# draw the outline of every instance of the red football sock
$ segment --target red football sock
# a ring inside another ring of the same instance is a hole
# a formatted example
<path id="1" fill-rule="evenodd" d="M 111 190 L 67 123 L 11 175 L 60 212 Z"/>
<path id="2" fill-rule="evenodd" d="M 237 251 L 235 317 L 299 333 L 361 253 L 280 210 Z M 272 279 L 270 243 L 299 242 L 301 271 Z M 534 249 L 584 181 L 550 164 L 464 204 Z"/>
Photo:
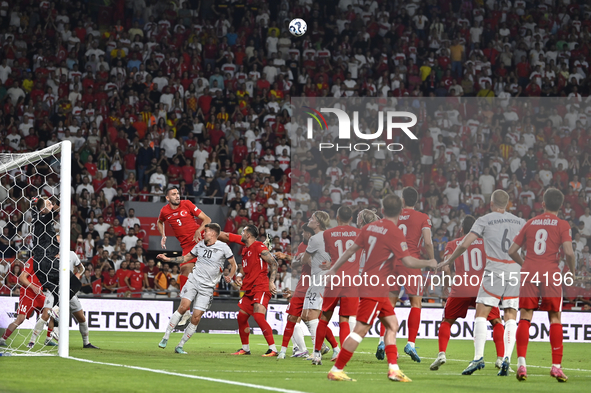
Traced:
<path id="1" fill-rule="evenodd" d="M 396 345 L 386 345 L 385 348 L 386 357 L 388 362 L 388 364 L 397 364 L 397 360 L 398 354 Z"/>
<path id="2" fill-rule="evenodd" d="M 353 355 L 353 352 L 351 352 L 345 349 L 342 349 L 339 353 L 335 363 L 335 367 L 340 370 L 344 369 L 344 368 Z"/>
<path id="3" fill-rule="evenodd" d="M 285 328 L 283 337 L 282 342 L 282 346 L 284 347 L 288 347 L 288 346 L 293 334 L 295 326 L 295 323 L 288 320 Z"/>
<path id="4" fill-rule="evenodd" d="M 253 317 L 261 329 L 262 333 L 266 340 L 269 346 L 274 344 L 274 340 L 273 333 L 272 329 L 266 320 L 265 315 L 266 314 L 260 313 L 254 313 Z"/>
<path id="5" fill-rule="evenodd" d="M 516 345 L 517 353 L 518 357 L 526 357 L 527 352 L 527 348 L 529 340 L 529 330 L 531 323 L 529 320 L 520 320 L 518 326 L 516 333 Z"/>
<path id="6" fill-rule="evenodd" d="M 13 333 L 14 329 L 10 329 L 10 326 L 9 329 L 8 327 L 2 337 L 2 339 L 6 340 L 7 339 L 9 338 L 12 333 Z"/>
<path id="7" fill-rule="evenodd" d="M 493 328 L 493 340 L 495 344 L 496 349 L 497 357 L 503 357 L 504 355 L 504 331 L 505 333 L 504 325 L 501 323 L 497 323 Z"/>
<path id="8" fill-rule="evenodd" d="M 446 352 L 447 347 L 450 339 L 451 333 L 450 334 L 451 325 L 448 321 L 443 321 L 440 326 L 438 334 L 439 352 Z"/>
<path id="9" fill-rule="evenodd" d="M 51 332 L 52 334 L 53 329 L 48 327 L 47 332 L 47 337 L 51 337 Z"/>
<path id="10" fill-rule="evenodd" d="M 385 334 L 386 329 L 384 324 L 381 324 L 380 329 L 380 337 L 383 337 Z"/>
<path id="11" fill-rule="evenodd" d="M 250 316 L 242 312 L 238 312 L 237 321 L 238 319 L 239 332 L 240 338 L 243 345 L 247 345 L 249 344 L 249 340 L 250 328 L 248 321 L 249 317 Z"/>
<path id="12" fill-rule="evenodd" d="M 414 343 L 418 334 L 419 326 L 420 328 L 421 308 L 411 307 L 408 319 L 408 328 L 409 332 L 408 337 L 408 342 Z"/>
<path id="13" fill-rule="evenodd" d="M 331 329 L 327 326 L 328 324 L 328 322 L 326 322 L 325 333 L 325 337 L 328 341 L 332 348 L 338 347 L 338 344 L 334 335 Z M 321 323 L 322 324 L 323 321 L 321 319 L 320 322 L 319 327 Z"/>
<path id="14" fill-rule="evenodd" d="M 187 276 L 180 274 L 179 274 L 178 278 L 178 282 L 180 286 L 181 291 L 182 290 L 188 278 Z"/>
<path id="15" fill-rule="evenodd" d="M 339 340 L 342 348 L 344 342 L 350 333 L 350 325 L 348 321 L 344 321 L 346 322 L 340 322 L 339 325 L 340 329 L 339 334 Z"/>
<path id="16" fill-rule="evenodd" d="M 563 354 L 563 328 L 561 324 L 555 323 L 550 325 L 550 342 L 552 350 L 552 364 L 560 365 L 562 360 Z"/>
<path id="17" fill-rule="evenodd" d="M 314 350 L 316 351 L 320 351 L 325 338 L 325 336 L 328 330 L 328 325 L 327 327 L 328 322 L 321 319 L 319 319 L 319 324 L 318 322 L 316 333 L 314 346 Z"/>

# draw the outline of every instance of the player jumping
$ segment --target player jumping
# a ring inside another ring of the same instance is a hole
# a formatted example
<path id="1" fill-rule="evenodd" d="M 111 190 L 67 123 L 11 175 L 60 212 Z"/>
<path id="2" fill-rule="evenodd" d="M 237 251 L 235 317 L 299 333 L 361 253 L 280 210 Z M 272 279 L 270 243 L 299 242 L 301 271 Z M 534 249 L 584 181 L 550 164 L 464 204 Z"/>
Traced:
<path id="1" fill-rule="evenodd" d="M 421 258 L 421 248 L 424 242 L 427 259 L 434 259 L 434 252 L 431 231 L 431 220 L 427 214 L 417 211 L 413 208 L 417 203 L 419 194 L 413 187 L 404 187 L 402 194 L 403 208 L 398 221 L 398 225 L 406 238 L 409 254 L 417 259 Z M 410 356 L 413 360 L 420 363 L 421 359 L 416 352 L 415 343 L 421 320 L 421 309 L 423 292 L 422 277 L 422 270 L 405 267 L 399 260 L 396 267 L 396 276 L 404 277 L 404 288 L 410 299 L 411 309 L 408 318 L 408 327 L 409 331 L 407 343 L 404 348 L 404 352 Z M 385 345 L 383 340 L 385 327 L 381 325 L 380 340 L 376 354 L 376 358 L 383 361 Z M 399 298 L 400 287 L 396 285 L 391 288 L 390 299 L 394 308 Z"/>
<path id="2" fill-rule="evenodd" d="M 166 249 L 165 221 L 169 223 L 175 236 L 181 244 L 183 256 L 189 255 L 196 245 L 202 238 L 202 234 L 206 225 L 211 223 L 211 219 L 202 211 L 189 200 L 181 200 L 178 188 L 175 185 L 167 190 L 166 195 L 167 204 L 161 210 L 157 222 L 158 230 L 162 236 L 161 243 L 161 248 Z M 181 264 L 178 280 L 181 290 L 195 265 L 195 258 Z M 190 316 L 190 310 L 187 310 L 179 324 L 184 325 Z M 197 224 L 196 217 L 202 221 L 201 225 Z"/>
<path id="3" fill-rule="evenodd" d="M 485 367 L 483 356 L 487 333 L 486 320 L 493 307 L 498 307 L 500 302 L 504 311 L 505 329 L 504 342 L 505 354 L 499 376 L 508 376 L 510 361 L 515 343 L 515 337 L 517 328 L 516 319 L 519 296 L 520 266 L 509 257 L 508 252 L 512 242 L 523 226 L 526 221 L 505 211 L 510 196 L 503 190 L 495 190 L 492 195 L 490 205 L 491 212 L 477 219 L 470 232 L 447 260 L 438 265 L 438 269 L 454 262 L 456 258 L 463 254 L 478 237 L 483 238 L 486 254 L 486 263 L 482 282 L 478 293 L 474 326 L 474 342 L 475 352 L 474 359 L 461 374 L 469 375 Z"/>
<path id="4" fill-rule="evenodd" d="M 572 238 L 569 223 L 557 217 L 558 212 L 562 206 L 564 199 L 562 192 L 554 188 L 550 188 L 544 193 L 543 200 L 544 213 L 529 220 L 515 238 L 513 243 L 509 249 L 509 255 L 515 262 L 522 266 L 521 271 L 524 280 L 520 289 L 519 299 L 520 319 L 516 335 L 516 342 L 518 358 L 518 368 L 516 376 L 519 381 L 527 380 L 526 358 L 531 320 L 535 309 L 547 311 L 550 324 L 550 343 L 552 351 L 552 367 L 549 374 L 560 382 L 566 382 L 568 378 L 560 367 L 563 355 L 563 328 L 561 321 L 562 299 L 562 279 L 557 286 L 556 276 L 562 278 L 559 266 L 559 252 L 562 245 L 570 273 L 575 272 L 575 258 L 572 246 Z M 523 246 L 526 251 L 525 262 L 520 255 L 519 250 Z M 546 277 L 550 277 L 551 283 L 544 282 Z M 540 299 L 542 304 L 538 307 Z"/>
<path id="5" fill-rule="evenodd" d="M 322 311 L 316 337 L 314 357 L 312 364 L 321 365 L 321 348 L 326 334 L 330 329 L 328 325 L 336 306 L 339 305 L 339 339 L 342 347 L 345 340 L 350 334 L 350 318 L 356 316 L 359 303 L 357 288 L 346 282 L 341 282 L 338 287 L 327 289 L 323 300 Z M 373 211 L 365 209 L 359 212 L 357 219 L 357 228 L 350 226 L 353 211 L 347 206 L 341 206 L 337 212 L 337 220 L 338 226 L 325 230 L 323 234 L 326 251 L 330 256 L 333 265 L 348 247 L 352 245 L 360 232 L 359 228 L 379 219 Z M 356 252 L 348 261 L 340 272 L 341 277 L 350 277 L 351 279 L 359 274 L 362 252 Z M 337 351 L 331 360 L 336 360 Z"/>
<path id="6" fill-rule="evenodd" d="M 266 311 L 270 298 L 277 293 L 275 282 L 278 266 L 275 259 L 263 243 L 256 240 L 259 235 L 258 230 L 254 225 L 247 225 L 243 230 L 241 236 L 221 232 L 220 239 L 243 245 L 242 256 L 241 273 L 237 275 L 235 282 L 245 293 L 238 303 L 240 310 L 237 317 L 242 347 L 232 355 L 250 355 L 249 339 L 250 329 L 248 320 L 251 315 L 259 326 L 268 344 L 269 348 L 263 357 L 269 357 L 278 355 L 274 340 L 272 329 L 266 320 Z"/>
<path id="7" fill-rule="evenodd" d="M 195 332 L 202 316 L 212 303 L 214 290 L 220 279 L 227 259 L 230 264 L 230 273 L 224 278 L 227 283 L 231 282 L 237 267 L 233 254 L 227 244 L 217 240 L 221 230 L 218 224 L 211 223 L 204 225 L 203 239 L 187 254 L 181 257 L 169 258 L 162 254 L 157 257 L 165 262 L 184 263 L 196 257 L 199 257 L 194 268 L 181 292 L 181 303 L 171 318 L 165 334 L 158 347 L 165 349 L 171 332 L 191 306 L 191 302 L 194 302 L 194 312 L 180 342 L 175 348 L 175 352 L 181 354 L 188 354 L 183 349 L 184 345 Z"/>
<path id="8" fill-rule="evenodd" d="M 475 307 L 478 287 L 470 285 L 470 283 L 480 282 L 482 278 L 484 263 L 486 256 L 482 239 L 476 239 L 462 255 L 462 259 L 457 259 L 452 267 L 456 276 L 464 277 L 462 282 L 458 284 L 454 282 L 444 309 L 444 316 L 438 332 L 439 354 L 429 368 L 434 371 L 446 363 L 446 350 L 451 334 L 451 327 L 458 318 L 466 318 L 468 307 Z M 503 340 L 504 330 L 498 307 L 493 307 L 487 318 L 493 327 L 493 339 L 496 344 L 497 358 L 496 367 L 501 368 L 504 351 L 504 344 Z M 460 237 L 447 243 L 444 256 L 451 255 L 462 242 L 464 235 L 469 233 L 475 221 L 474 216 L 468 215 L 462 220 L 462 232 Z"/>
<path id="9" fill-rule="evenodd" d="M 382 213 L 385 218 L 367 225 L 361 229 L 361 233 L 327 273 L 328 276 L 337 274 L 342 266 L 358 251 L 362 249 L 365 253 L 366 261 L 363 271 L 363 276 L 376 277 L 380 282 L 360 288 L 360 301 L 357 313 L 357 322 L 353 331 L 345 341 L 333 367 L 328 374 L 328 379 L 339 381 L 355 381 L 344 373 L 343 369 L 373 324 L 376 317 L 386 326 L 385 341 L 385 351 L 389 366 L 388 378 L 393 381 L 408 382 L 412 381 L 399 368 L 397 362 L 396 333 L 398 329 L 398 321 L 391 303 L 386 294 L 380 296 L 380 284 L 388 281 L 394 271 L 394 261 L 400 258 L 405 266 L 412 268 L 436 267 L 436 260 L 419 260 L 409 255 L 403 232 L 398 227 L 398 218 L 402 209 L 402 201 L 398 196 L 389 194 L 382 201 Z"/>

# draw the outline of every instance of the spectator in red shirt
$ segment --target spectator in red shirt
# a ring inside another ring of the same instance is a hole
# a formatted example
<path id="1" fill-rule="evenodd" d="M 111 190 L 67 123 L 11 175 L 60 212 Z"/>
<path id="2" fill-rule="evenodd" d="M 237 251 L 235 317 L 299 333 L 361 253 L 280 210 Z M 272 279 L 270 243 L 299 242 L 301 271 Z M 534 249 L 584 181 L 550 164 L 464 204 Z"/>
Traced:
<path id="1" fill-rule="evenodd" d="M 154 280 L 156 276 L 160 270 L 155 264 L 155 259 L 149 259 L 146 266 L 143 268 L 144 282 L 144 290 L 154 290 L 155 288 L 154 284 Z"/>

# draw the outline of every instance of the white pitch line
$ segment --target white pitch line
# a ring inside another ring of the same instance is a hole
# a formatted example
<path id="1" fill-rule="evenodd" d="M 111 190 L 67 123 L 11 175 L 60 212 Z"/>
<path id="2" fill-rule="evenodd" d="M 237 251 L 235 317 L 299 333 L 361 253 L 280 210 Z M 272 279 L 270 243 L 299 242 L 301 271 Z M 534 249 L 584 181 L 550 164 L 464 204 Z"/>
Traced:
<path id="1" fill-rule="evenodd" d="M 146 368 L 142 367 L 119 364 L 102 362 L 72 357 L 68 357 L 67 359 L 94 364 L 125 368 L 156 373 L 186 378 L 202 380 L 212 382 L 244 387 L 263 390 L 285 393 L 305 393 L 305 392 L 293 390 L 272 387 L 247 383 L 219 379 L 193 375 L 189 375 L 161 370 Z"/>

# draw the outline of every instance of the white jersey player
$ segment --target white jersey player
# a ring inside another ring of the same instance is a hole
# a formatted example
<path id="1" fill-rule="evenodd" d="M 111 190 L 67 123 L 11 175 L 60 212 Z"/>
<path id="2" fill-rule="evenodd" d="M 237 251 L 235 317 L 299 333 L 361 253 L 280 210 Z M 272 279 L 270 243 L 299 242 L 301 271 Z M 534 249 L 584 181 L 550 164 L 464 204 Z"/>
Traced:
<path id="1" fill-rule="evenodd" d="M 326 271 L 330 267 L 330 263 L 324 265 L 324 262 L 330 261 L 330 255 L 326 252 L 323 233 L 328 227 L 330 223 L 330 217 L 327 212 L 319 211 L 315 211 L 312 215 L 307 225 L 316 233 L 309 240 L 307 248 L 302 260 L 303 264 L 310 265 L 311 269 L 310 278 L 310 285 L 306 293 L 303 306 L 302 320 L 307 326 L 311 334 L 312 343 L 315 343 L 318 324 L 322 309 L 324 290 L 324 276 Z M 330 350 L 323 344 L 323 354 Z M 333 348 L 338 354 L 338 348 Z M 303 280 L 308 278 L 301 278 Z"/>
<path id="2" fill-rule="evenodd" d="M 476 302 L 476 311 L 474 327 L 475 354 L 473 360 L 462 374 L 471 375 L 474 371 L 484 368 L 483 355 L 487 332 L 487 317 L 491 309 L 500 305 L 504 309 L 505 329 L 505 352 L 499 376 L 507 376 L 511 357 L 514 348 L 517 327 L 516 320 L 520 283 L 520 266 L 511 259 L 508 252 L 514 238 L 525 224 L 525 220 L 517 217 L 505 211 L 510 196 L 504 190 L 497 190 L 492 193 L 490 207 L 492 212 L 479 218 L 474 224 L 470 234 L 466 235 L 462 243 L 447 260 L 439 265 L 439 268 L 452 263 L 479 237 L 483 239 L 487 258 L 482 280 Z"/>
<path id="3" fill-rule="evenodd" d="M 237 266 L 232 251 L 226 243 L 217 240 L 221 230 L 219 224 L 212 223 L 205 225 L 204 238 L 189 253 L 183 256 L 171 259 L 162 254 L 157 257 L 165 262 L 182 263 L 199 257 L 181 292 L 181 303 L 171 318 L 165 334 L 158 346 L 162 349 L 166 348 L 170 334 L 194 300 L 194 311 L 190 321 L 179 344 L 175 349 L 175 353 L 186 354 L 182 347 L 195 332 L 201 317 L 210 306 L 213 299 L 213 292 L 222 275 L 226 260 L 231 264 L 230 274 L 224 277 L 226 282 L 230 283 L 236 271 Z"/>

